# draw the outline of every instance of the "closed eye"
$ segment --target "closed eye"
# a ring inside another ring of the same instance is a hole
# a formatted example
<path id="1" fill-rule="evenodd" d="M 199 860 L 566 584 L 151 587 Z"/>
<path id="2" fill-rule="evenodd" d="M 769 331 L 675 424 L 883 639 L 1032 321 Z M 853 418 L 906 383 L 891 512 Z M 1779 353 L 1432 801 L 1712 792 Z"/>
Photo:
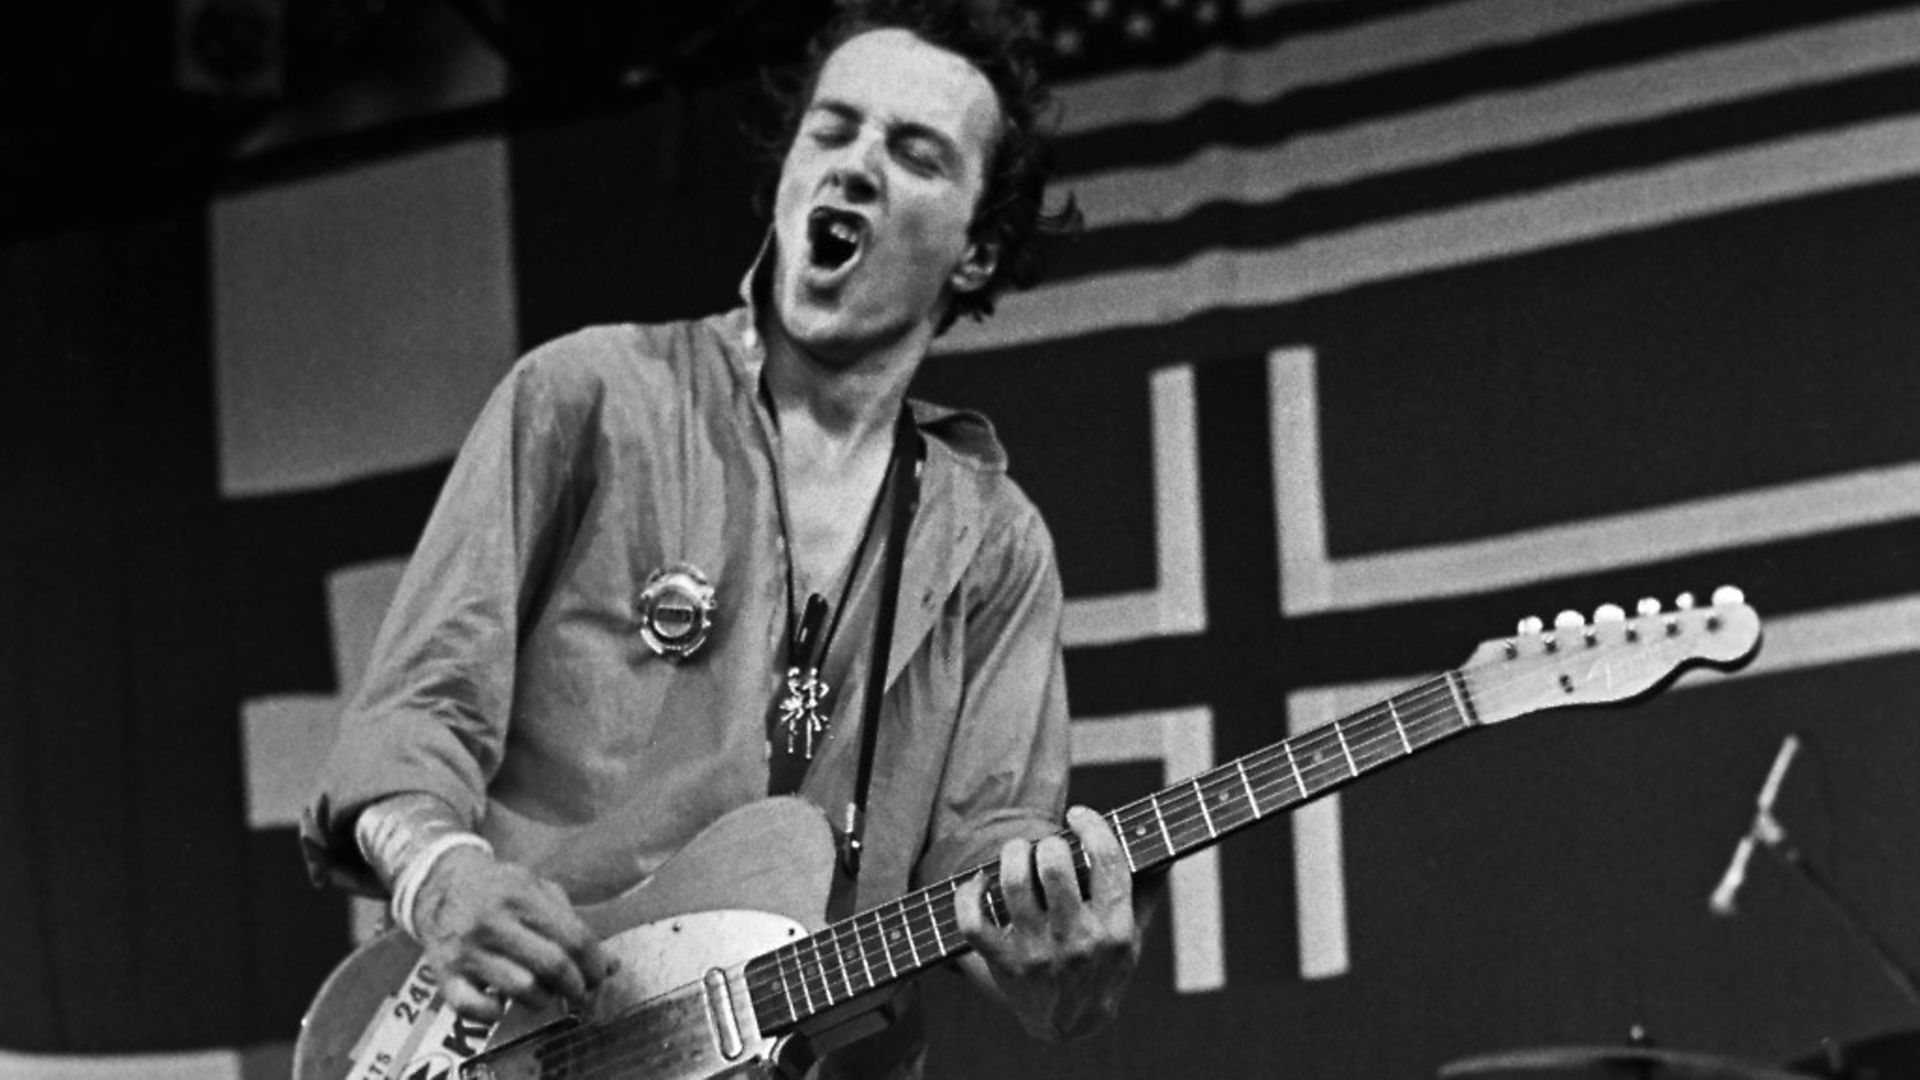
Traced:
<path id="1" fill-rule="evenodd" d="M 808 132 L 808 137 L 817 145 L 830 147 L 844 145 L 852 139 L 852 130 L 844 125 L 832 124 L 814 128 Z"/>
<path id="2" fill-rule="evenodd" d="M 859 112 L 840 102 L 819 101 L 809 111 L 808 123 L 805 129 L 806 136 L 819 145 L 843 145 L 853 138 L 860 120 Z"/>
<path id="3" fill-rule="evenodd" d="M 951 155 L 944 142 L 925 134 L 914 132 L 895 138 L 895 153 L 908 167 L 921 174 L 931 176 L 943 175 L 947 172 Z"/>
<path id="4" fill-rule="evenodd" d="M 922 174 L 932 176 L 942 173 L 942 163 L 938 156 L 920 149 L 908 148 L 900 151 L 899 155 L 909 168 Z"/>

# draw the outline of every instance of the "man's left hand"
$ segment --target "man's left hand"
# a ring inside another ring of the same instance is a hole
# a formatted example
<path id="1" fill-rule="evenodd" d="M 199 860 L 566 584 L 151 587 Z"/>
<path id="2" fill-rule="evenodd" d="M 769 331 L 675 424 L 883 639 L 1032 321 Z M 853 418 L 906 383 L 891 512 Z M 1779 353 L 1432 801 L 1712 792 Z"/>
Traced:
<path id="1" fill-rule="evenodd" d="M 1083 891 L 1066 838 L 1054 835 L 1035 842 L 1012 840 L 1003 845 L 998 871 L 1008 917 L 1004 926 L 996 926 L 983 915 L 984 873 L 969 880 L 955 893 L 956 919 L 961 933 L 986 962 L 995 983 L 1025 1027 L 1040 1039 L 1065 1040 L 1091 1033 L 1113 1018 L 1139 958 L 1142 923 L 1135 916 L 1131 873 L 1117 837 L 1099 813 L 1076 806 L 1067 813 L 1067 823 L 1086 854 L 1091 869 Z"/>

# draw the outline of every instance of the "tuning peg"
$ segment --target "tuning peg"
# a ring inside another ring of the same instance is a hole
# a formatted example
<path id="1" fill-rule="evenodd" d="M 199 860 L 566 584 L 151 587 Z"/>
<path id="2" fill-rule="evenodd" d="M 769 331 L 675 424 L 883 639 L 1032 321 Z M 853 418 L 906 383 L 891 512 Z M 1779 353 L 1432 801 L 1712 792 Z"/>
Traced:
<path id="1" fill-rule="evenodd" d="M 1517 626 L 1517 633 L 1522 636 L 1537 635 L 1544 632 L 1545 624 L 1538 616 L 1530 616 L 1520 620 Z"/>
<path id="2" fill-rule="evenodd" d="M 1657 599 L 1650 597 L 1640 599 L 1636 604 L 1636 613 L 1641 616 L 1651 616 L 1659 614 L 1661 610 L 1661 604 Z"/>
<path id="3" fill-rule="evenodd" d="M 1695 596 L 1690 592 L 1682 592 L 1676 597 L 1675 604 L 1677 610 L 1681 611 L 1685 611 L 1693 609 L 1695 605 Z"/>
<path id="4" fill-rule="evenodd" d="M 1625 622 L 1626 612 L 1617 604 L 1607 603 L 1601 605 L 1595 609 L 1593 620 L 1596 624 Z"/>
<path id="5" fill-rule="evenodd" d="M 1744 603 L 1744 593 L 1737 587 L 1726 584 L 1715 589 L 1712 595 L 1712 601 L 1715 606 L 1728 605 L 1738 605 Z"/>
<path id="6" fill-rule="evenodd" d="M 1556 629 L 1577 629 L 1586 626 L 1586 620 L 1582 613 L 1572 610 L 1562 610 L 1556 617 L 1554 623 Z"/>

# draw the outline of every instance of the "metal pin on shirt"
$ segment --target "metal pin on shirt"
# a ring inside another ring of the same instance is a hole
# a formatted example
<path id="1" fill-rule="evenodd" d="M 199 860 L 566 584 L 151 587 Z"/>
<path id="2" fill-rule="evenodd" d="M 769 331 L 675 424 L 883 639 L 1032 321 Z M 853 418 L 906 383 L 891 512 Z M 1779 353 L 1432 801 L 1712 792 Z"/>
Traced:
<path id="1" fill-rule="evenodd" d="M 682 562 L 669 565 L 650 575 L 640 595 L 637 606 L 640 636 L 655 653 L 674 661 L 681 661 L 692 655 L 707 641 L 713 625 L 715 589 L 704 573 L 692 564 Z"/>

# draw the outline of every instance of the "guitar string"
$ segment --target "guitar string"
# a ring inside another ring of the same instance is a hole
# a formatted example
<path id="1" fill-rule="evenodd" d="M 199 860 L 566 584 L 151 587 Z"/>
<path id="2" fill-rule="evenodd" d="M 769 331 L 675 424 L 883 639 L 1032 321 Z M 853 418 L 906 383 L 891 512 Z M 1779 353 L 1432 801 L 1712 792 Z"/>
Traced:
<path id="1" fill-rule="evenodd" d="M 1260 789 L 1269 795 L 1283 794 L 1283 786 L 1293 792 L 1284 803 L 1265 809 L 1260 791 L 1250 794 L 1251 817 L 1228 826 L 1229 831 L 1315 795 L 1332 774 L 1333 782 L 1347 780 L 1476 725 L 1478 718 L 1461 714 L 1456 673 L 1449 673 L 1425 685 L 1311 732 L 1300 734 L 1231 763 L 1237 774 L 1229 779 L 1224 765 L 1108 815 L 1110 822 L 1153 812 L 1168 841 L 1175 829 L 1189 829 L 1197 818 L 1205 819 L 1210 840 L 1218 834 L 1201 805 L 1207 785 L 1233 784 L 1241 771 L 1260 773 Z M 809 939 L 819 976 L 822 999 L 828 1008 L 845 1000 L 836 996 L 825 960 L 823 944 L 832 946 L 849 997 L 856 996 L 847 962 L 842 937 L 849 938 L 859 950 L 871 950 L 871 939 L 859 920 L 869 917 L 875 931 L 883 934 L 886 910 L 897 907 L 909 922 L 909 946 L 913 946 L 911 923 L 912 901 L 917 900 L 932 923 L 935 956 L 945 953 L 943 926 L 953 925 L 952 900 L 961 882 L 985 871 L 990 889 L 998 889 L 997 867 L 977 869 L 913 895 L 856 915 Z M 1483 693 L 1517 683 L 1518 679 L 1479 679 Z M 798 944 L 774 952 L 789 953 L 803 972 L 807 966 Z M 1170 825 L 1164 815 L 1168 807 L 1192 807 Z M 1436 698 L 1445 695 L 1444 709 L 1417 704 L 1421 697 Z M 1287 770 L 1276 781 L 1277 757 L 1283 752 L 1288 755 Z M 871 990 L 878 984 L 871 971 L 871 961 L 861 956 Z M 1312 750 L 1306 766 L 1300 766 L 1295 748 Z M 1338 756 L 1325 752 L 1329 734 L 1342 751 Z M 780 980 L 785 980 L 785 955 L 777 956 Z M 756 1018 L 767 998 L 755 992 Z M 943 891 L 944 908 L 935 910 L 934 897 Z M 1401 716 L 1395 703 L 1406 703 L 1409 712 Z M 1069 833 L 1077 857 L 1085 855 Z M 811 996 L 810 983 L 802 982 L 803 995 Z M 1389 744 L 1379 757 L 1372 756 L 1382 743 Z M 1167 854 L 1173 855 L 1177 846 L 1168 843 Z M 779 999 L 791 1000 L 782 986 Z M 1397 753 L 1390 745 L 1397 740 L 1402 744 Z M 741 968 L 744 977 L 754 961 Z M 1251 787 L 1251 774 L 1242 782 Z M 1418 733 L 1419 747 L 1412 743 Z"/>
<path id="2" fill-rule="evenodd" d="M 1407 702 L 1407 713 L 1364 714 L 1338 721 L 1339 734 L 1322 727 L 1287 740 L 1292 754 L 1280 751 L 1255 755 L 1211 769 L 1156 795 L 1122 808 L 1115 816 L 1130 847 L 1144 843 L 1151 850 L 1155 832 L 1169 854 L 1254 822 L 1278 809 L 1250 806 L 1239 774 L 1246 770 L 1268 796 L 1285 787 L 1298 798 L 1408 754 L 1417 738 L 1421 747 L 1467 726 L 1467 721 L 1434 723 L 1425 706 Z"/>
<path id="3" fill-rule="evenodd" d="M 800 944 L 776 950 L 773 978 L 749 989 L 757 1016 L 775 1016 L 792 998 L 787 960 L 801 971 L 800 994 L 811 1003 L 816 991 L 827 1008 L 897 978 L 896 944 L 889 944 L 888 924 L 903 923 L 908 947 L 918 954 L 920 942 L 927 942 L 928 952 L 942 958 L 949 951 L 942 939 L 959 937 L 952 923 L 950 900 L 959 880 L 971 879 L 972 874 L 948 883 L 948 888 L 899 899 L 850 918 Z M 1423 746 L 1436 738 L 1464 729 L 1449 686 L 1443 678 L 1394 699 L 1408 706 L 1404 716 L 1379 707 L 1338 721 L 1354 733 L 1346 745 L 1359 767 L 1352 775 L 1399 755 L 1417 737 Z M 1238 762 L 1260 781 L 1254 799 L 1263 804 L 1282 789 L 1273 774 L 1278 771 L 1276 747 Z M 1198 818 L 1198 802 L 1175 787 L 1167 805 L 1190 805 L 1192 809 L 1167 821 L 1169 831 L 1185 834 Z M 1339 758 L 1329 755 L 1313 757 L 1302 773 L 1323 782 L 1329 774 L 1346 775 Z M 1191 780 L 1201 792 L 1238 780 L 1216 769 Z M 1328 731 L 1320 729 L 1287 740 L 1294 745 L 1308 749 L 1327 742 Z M 1128 817 L 1151 813 L 1151 798 L 1114 812 L 1123 827 Z M 888 978 L 884 980 L 873 974 L 874 955 L 883 956 Z M 1252 806 L 1253 816 L 1227 825 L 1230 830 L 1272 812 Z M 1292 781 L 1290 765 L 1285 787 L 1304 795 Z M 932 900 L 937 893 L 948 904 L 936 911 Z M 1384 747 L 1390 751 L 1396 742 L 1401 749 L 1383 757 L 1375 755 Z M 1399 720 L 1390 732 L 1380 724 L 1387 719 Z M 851 948 L 860 964 L 858 971 L 846 954 Z M 903 932 L 896 926 L 890 938 L 897 943 Z M 1432 702 L 1444 700 L 1445 711 L 1429 707 Z M 989 873 L 989 887 L 997 887 L 997 873 Z M 1370 720 L 1375 731 L 1364 730 Z"/>
<path id="4" fill-rule="evenodd" d="M 1405 715 L 1392 715 L 1394 730 L 1360 734 L 1361 724 L 1388 719 L 1391 714 L 1378 706 L 1334 722 L 1351 729 L 1355 737 L 1345 740 L 1346 755 L 1316 755 L 1301 771 L 1303 775 L 1326 780 L 1326 773 L 1353 777 L 1398 755 L 1375 758 L 1372 752 L 1401 741 L 1401 728 L 1405 729 L 1407 743 L 1401 746 L 1400 756 L 1416 736 L 1422 747 L 1439 738 L 1465 729 L 1470 722 L 1460 714 L 1444 678 L 1393 699 L 1408 705 Z M 824 1007 L 831 1007 L 879 985 L 881 980 L 870 978 L 865 988 L 854 989 L 851 969 L 845 954 L 848 944 L 866 954 L 876 947 L 874 932 L 881 932 L 888 909 L 897 909 L 908 925 L 907 933 L 918 937 L 922 931 L 913 926 L 915 905 L 907 898 L 901 898 L 837 923 L 825 936 L 826 941 L 810 940 L 816 960 L 808 966 L 797 943 L 774 952 L 789 953 L 803 972 L 810 966 L 819 973 L 816 980 Z M 1276 745 L 1247 756 L 1236 763 L 1260 778 L 1251 797 L 1257 805 L 1285 789 L 1304 797 L 1289 763 L 1283 775 L 1277 761 L 1283 747 Z M 930 921 L 935 936 L 928 951 L 944 957 L 943 939 L 958 940 L 957 927 L 943 935 L 939 927 L 952 924 L 952 899 L 960 883 L 974 876 L 970 873 L 919 893 L 921 915 Z M 586 1039 L 571 1039 L 570 1056 L 582 1066 L 629 1063 L 633 1057 L 612 1038 Z M 770 1015 L 769 1003 L 777 1005 L 789 999 L 786 989 L 761 987 L 761 992 L 749 991 L 756 1017 Z M 1129 815 L 1142 818 L 1160 796 L 1150 796 L 1113 812 L 1109 817 L 1119 823 Z M 1326 727 L 1292 737 L 1284 742 L 1304 748 L 1328 743 Z M 1230 780 L 1218 768 L 1191 779 L 1188 783 L 1220 785 Z M 1196 813 L 1167 822 L 1168 833 L 1187 828 L 1199 817 Z M 838 966 L 845 993 L 835 989 L 828 951 Z M 1247 824 L 1273 812 L 1255 805 L 1248 808 L 1255 814 L 1238 824 Z M 1443 699 L 1445 710 L 1418 703 L 1418 698 Z M 804 995 L 811 1001 L 814 978 L 803 975 Z M 997 869 L 988 867 L 989 887 L 998 889 Z M 785 980 L 786 956 L 778 956 L 779 978 Z M 1193 802 L 1191 797 L 1175 795 L 1161 802 Z M 1341 767 L 1350 754 L 1356 767 L 1350 772 Z M 932 906 L 935 893 L 945 902 L 939 911 Z M 863 960 L 864 970 L 871 972 L 871 960 Z M 886 949 L 883 935 L 876 946 Z M 1167 789 L 1170 794 L 1186 784 Z M 586 1058 L 595 1048 L 602 1052 Z"/>
<path id="5" fill-rule="evenodd" d="M 1453 672 L 1349 716 L 1239 760 L 1249 764 L 1270 776 L 1275 756 L 1294 747 L 1312 754 L 1303 765 L 1295 754 L 1289 757 L 1288 767 L 1299 765 L 1300 775 L 1293 786 L 1303 799 L 1325 785 L 1328 772 L 1337 780 L 1358 776 L 1363 771 L 1406 755 L 1413 748 L 1416 726 L 1433 716 L 1425 707 L 1443 691 L 1450 700 L 1456 690 L 1455 678 L 1465 679 L 1465 671 Z M 1235 782 L 1227 773 L 1236 764 L 1231 762 L 1186 782 L 1123 809 L 1115 815 L 1178 812 L 1180 818 L 1164 817 L 1168 833 L 1196 828 L 1207 831 L 1212 821 L 1196 800 L 1196 790 Z M 1487 675 L 1488 663 L 1471 669 L 1483 695 L 1496 693 L 1533 676 Z M 1451 732 L 1438 736 L 1420 733 L 1420 749 Z M 1664 637 L 1672 637 L 1679 632 L 1669 616 Z M 1476 717 L 1464 717 L 1460 731 L 1478 721 Z M 1710 631 L 1719 625 L 1710 614 L 1705 624 Z M 1383 741 L 1389 744 L 1379 758 L 1373 756 Z M 1256 808 L 1254 820 L 1272 811 Z M 1396 751 L 1390 743 L 1404 739 L 1403 745 Z M 1342 752 L 1336 756 L 1329 751 L 1337 744 Z M 1152 836 L 1136 832 L 1135 840 Z M 1637 640 L 1630 628 L 1627 641 Z M 1408 705 L 1404 715 L 1396 706 Z M 1427 702 L 1415 704 L 1423 696 Z"/>
<path id="6" fill-rule="evenodd" d="M 541 1069 L 540 1075 L 562 1080 L 574 1077 L 587 1078 L 619 1075 L 600 1071 L 604 1066 L 617 1070 L 634 1062 L 652 1047 L 633 1047 L 632 1031 L 622 1021 L 671 1001 L 695 998 L 703 989 L 702 983 L 689 983 L 672 989 L 627 1009 L 605 1022 L 572 1028 L 532 1039 L 528 1047 Z"/>
<path id="7" fill-rule="evenodd" d="M 1394 698 L 1408 708 L 1403 715 L 1379 706 L 1335 722 L 1350 731 L 1343 754 L 1322 754 L 1322 746 L 1339 742 L 1327 726 L 1285 740 L 1314 754 L 1300 769 L 1304 778 L 1310 778 L 1306 791 L 1300 793 L 1289 764 L 1282 779 L 1303 797 L 1333 778 L 1351 777 L 1403 754 L 1416 737 L 1423 748 L 1436 738 L 1465 729 L 1465 721 L 1442 721 L 1450 729 L 1433 735 L 1433 718 L 1442 712 L 1456 715 L 1450 686 L 1442 679 Z M 1246 767 L 1266 796 L 1274 795 L 1279 785 L 1273 778 L 1281 748 L 1275 746 L 1188 779 L 1157 795 L 1138 800 L 1108 815 L 1123 835 L 1133 831 L 1130 827 L 1156 817 L 1155 826 L 1164 821 L 1167 832 L 1198 843 L 1202 832 L 1211 841 L 1220 830 L 1207 831 L 1208 814 L 1199 806 L 1206 790 L 1241 786 L 1234 766 Z M 851 948 L 869 972 L 877 949 L 895 966 L 885 935 L 885 912 L 898 901 L 864 912 L 782 950 L 796 954 L 810 947 L 817 958 L 811 966 L 799 956 L 800 965 L 816 967 L 822 996 L 832 1004 L 880 985 L 877 978 L 856 989 L 849 982 L 852 969 L 844 954 Z M 1249 824 L 1274 811 L 1256 809 L 1226 826 L 1228 830 Z M 785 996 L 780 987 L 765 988 L 754 1000 L 757 1007 Z M 1359 731 L 1371 721 L 1374 727 L 1397 719 L 1391 730 Z M 1436 698 L 1449 707 L 1438 712 L 1427 707 Z M 846 994 L 833 986 L 836 966 Z M 1353 771 L 1343 764 L 1349 754 L 1355 759 Z M 990 874 L 989 886 L 998 888 L 997 874 Z M 906 912 L 910 933 L 914 933 L 911 912 Z M 806 981 L 808 997 L 815 983 Z M 1181 841 L 1168 853 L 1188 845 Z M 918 935 L 908 943 L 917 949 Z M 1074 843 L 1076 857 L 1084 855 Z M 957 880 L 970 880 L 972 872 Z"/>
<path id="8" fill-rule="evenodd" d="M 1228 828 L 1242 827 L 1317 794 L 1320 790 L 1401 757 L 1419 731 L 1417 750 L 1476 725 L 1477 719 L 1460 713 L 1465 688 L 1452 682 L 1461 672 L 1448 672 L 1397 696 L 1313 730 L 1294 735 L 1108 814 L 1111 823 L 1153 812 L 1158 801 L 1162 822 L 1167 804 L 1177 800 L 1195 806 L 1176 822 L 1184 830 L 1200 816 L 1194 798 L 1175 795 L 1178 789 L 1192 785 L 1244 783 L 1252 790 L 1246 801 L 1253 815 Z M 984 872 L 990 892 L 999 891 L 998 868 L 990 863 L 841 921 L 794 944 L 780 947 L 738 966 L 742 979 L 749 981 L 749 969 L 772 956 L 780 970 L 774 978 L 780 985 L 769 990 L 765 982 L 748 988 L 756 1017 L 773 1016 L 775 1023 L 790 1023 L 799 1017 L 779 1015 L 778 1005 L 791 997 L 784 965 L 789 958 L 802 973 L 800 988 L 810 1003 L 810 1014 L 830 1008 L 865 990 L 838 997 L 827 974 L 822 944 L 831 945 L 841 964 L 843 985 L 851 989 L 851 971 L 845 967 L 843 936 L 865 950 L 871 940 L 860 926 L 861 918 L 872 916 L 875 929 L 880 929 L 883 913 L 893 907 L 906 925 L 907 940 L 921 968 L 960 950 L 946 943 L 959 940 L 953 913 L 953 896 L 963 883 Z M 639 1011 L 638 1007 L 588 1031 L 573 1029 L 535 1040 L 536 1046 L 570 1043 L 570 1051 L 589 1042 L 602 1043 L 603 1062 L 627 1059 L 614 1044 L 622 1021 Z M 1520 684 L 1524 676 L 1510 678 L 1478 677 L 1482 695 Z M 813 966 L 819 970 L 820 1002 L 812 1002 L 812 982 L 802 950 L 810 948 L 816 956 Z M 1391 751 L 1375 759 L 1366 752 L 1404 737 L 1408 741 L 1397 755 Z M 917 905 L 933 935 L 924 939 L 913 926 Z M 1320 754 L 1330 736 L 1344 747 L 1340 756 Z M 1269 796 L 1283 796 L 1288 790 L 1294 794 L 1268 809 L 1262 806 Z M 1381 729 L 1380 720 L 1388 720 L 1391 730 L 1361 732 L 1363 723 Z M 1317 751 L 1302 765 L 1295 747 Z M 1224 775 L 1229 766 L 1236 768 L 1234 777 Z M 1065 834 L 1076 849 L 1078 838 Z M 1166 824 L 1169 837 L 1176 824 Z M 1351 758 L 1352 769 L 1341 768 Z"/>
<path id="9" fill-rule="evenodd" d="M 1393 699 L 1408 702 L 1408 714 L 1394 717 L 1399 721 L 1392 734 L 1383 732 L 1349 740 L 1346 744 L 1346 754 L 1341 757 L 1326 756 L 1313 758 L 1301 772 L 1323 780 L 1323 773 L 1341 773 L 1339 767 L 1347 755 L 1353 757 L 1356 768 L 1346 775 L 1357 776 L 1366 769 L 1358 764 L 1364 758 L 1370 768 L 1392 758 L 1372 759 L 1367 754 L 1377 743 L 1398 741 L 1401 727 L 1406 727 L 1409 742 L 1418 728 L 1423 747 L 1438 738 L 1463 730 L 1470 725 L 1470 720 L 1459 715 L 1457 705 L 1452 699 L 1452 687 L 1444 678 Z M 1297 795 L 1304 795 L 1293 773 L 1293 764 L 1289 763 L 1286 773 L 1277 782 L 1273 775 L 1280 771 L 1276 761 L 1280 751 L 1289 748 L 1289 744 L 1325 744 L 1329 726 L 1299 735 L 1240 759 L 1237 764 L 1245 768 L 1252 761 L 1250 772 L 1259 772 L 1263 775 L 1258 788 L 1253 795 L 1255 816 L 1246 823 L 1272 812 L 1261 810 L 1257 804 L 1261 802 L 1260 789 L 1270 794 L 1279 794 L 1282 780 Z M 878 916 L 890 907 L 900 907 L 911 921 L 911 906 L 903 902 L 905 897 L 873 910 L 859 914 L 832 927 L 826 937 L 840 962 L 843 982 L 849 989 L 848 997 L 857 996 L 851 987 L 850 974 L 845 961 L 841 927 L 847 927 L 846 935 L 851 936 L 860 947 L 864 932 L 859 928 L 862 916 L 874 915 L 876 927 L 879 922 Z M 973 872 L 921 892 L 926 915 L 934 921 L 935 945 L 940 941 L 940 923 L 951 919 L 953 894 L 961 881 L 971 879 Z M 819 984 L 827 1008 L 844 1000 L 834 991 L 826 966 L 821 942 L 814 940 L 812 944 L 816 959 L 814 966 L 820 971 Z M 1357 730 L 1362 723 L 1370 719 L 1377 721 L 1387 715 L 1377 706 L 1334 722 Z M 603 1043 L 603 1049 L 612 1053 L 599 1055 L 600 1061 L 586 1061 L 586 1065 L 621 1062 L 631 1060 L 631 1055 L 623 1052 L 609 1040 L 594 1040 Z M 1150 796 L 1108 815 L 1113 819 L 1119 819 L 1128 814 L 1139 815 L 1147 812 L 1141 807 L 1149 807 L 1158 796 Z M 1438 698 L 1443 691 L 1446 695 L 1446 709 L 1435 709 L 1413 703 L 1418 697 Z M 763 994 L 755 994 L 751 998 L 756 1008 L 756 1017 L 766 1014 L 767 997 Z M 774 952 L 790 952 L 804 972 L 806 965 L 797 946 L 787 946 Z M 934 911 L 930 897 L 935 892 L 944 892 L 945 911 Z M 997 887 L 997 868 L 987 868 L 990 887 Z M 1431 729 L 1441 725 L 1449 729 L 1435 736 Z M 1453 718 L 1434 723 L 1436 717 L 1443 717 L 1450 712 Z M 785 991 L 780 991 L 775 1000 L 785 1000 Z M 944 953 L 944 949 L 937 948 L 930 951 Z M 780 957 L 782 968 L 786 958 Z M 811 991 L 807 989 L 806 994 L 811 999 Z M 1215 776 L 1216 782 L 1225 778 Z M 1221 770 L 1209 770 L 1215 774 Z"/>
<path id="10" fill-rule="evenodd" d="M 1415 737 L 1424 745 L 1445 734 L 1464 729 L 1465 720 L 1444 719 L 1445 731 L 1435 734 L 1433 701 L 1444 698 L 1453 717 L 1451 687 L 1440 681 L 1394 699 L 1408 707 L 1404 716 L 1380 706 L 1338 721 L 1347 734 L 1345 739 L 1322 727 L 1287 741 L 1309 755 L 1301 776 L 1309 781 L 1304 792 L 1293 782 L 1291 762 L 1286 768 L 1286 786 L 1302 797 L 1334 778 L 1352 776 L 1402 755 Z M 877 950 L 891 963 L 891 948 L 884 937 L 884 906 L 836 925 L 806 941 L 806 948 L 786 947 L 793 952 L 813 951 L 816 960 L 809 965 L 803 955 L 795 956 L 803 968 L 817 969 L 820 992 L 831 1004 L 874 988 L 881 981 L 871 977 L 872 957 Z M 1238 784 L 1237 770 L 1222 766 L 1114 812 L 1111 817 L 1133 847 L 1153 834 L 1144 825 L 1151 818 L 1156 832 L 1163 823 L 1168 838 L 1178 835 L 1167 854 L 1219 834 L 1203 806 L 1208 791 Z M 1234 762 L 1259 778 L 1260 791 L 1271 797 L 1282 787 L 1273 777 L 1279 770 L 1277 749 Z M 1256 821 L 1273 810 L 1243 807 L 1246 816 L 1227 822 L 1228 830 Z M 862 987 L 853 986 L 854 967 L 845 954 L 851 949 L 869 976 Z M 762 987 L 754 1002 L 759 1007 L 785 995 L 781 987 Z M 815 983 L 808 978 L 806 994 L 810 997 Z M 1271 800 L 1256 793 L 1261 804 Z M 1084 856 L 1075 843 L 1075 857 Z M 1337 743 L 1343 752 L 1331 753 Z"/>

